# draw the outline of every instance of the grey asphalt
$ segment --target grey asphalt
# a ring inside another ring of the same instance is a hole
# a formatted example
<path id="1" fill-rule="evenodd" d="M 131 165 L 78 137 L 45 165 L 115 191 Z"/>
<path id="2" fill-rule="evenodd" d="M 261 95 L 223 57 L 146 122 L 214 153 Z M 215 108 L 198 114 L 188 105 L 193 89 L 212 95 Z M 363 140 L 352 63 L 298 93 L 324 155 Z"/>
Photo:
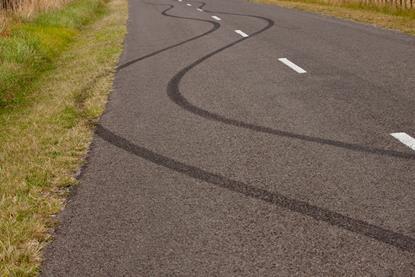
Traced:
<path id="1" fill-rule="evenodd" d="M 46 250 L 41 276 L 415 276 L 415 152 L 391 136 L 392 132 L 404 132 L 415 138 L 415 37 L 366 25 L 274 6 L 259 5 L 240 0 L 175 1 L 171 0 L 131 0 L 125 46 L 107 108 L 96 130 L 87 163 L 60 219 L 53 241 Z M 308 72 L 300 75 L 280 62 L 278 58 L 287 58 Z M 244 39 L 234 31 L 241 30 L 250 36 Z M 211 19 L 212 15 L 220 16 L 221 21 Z"/>

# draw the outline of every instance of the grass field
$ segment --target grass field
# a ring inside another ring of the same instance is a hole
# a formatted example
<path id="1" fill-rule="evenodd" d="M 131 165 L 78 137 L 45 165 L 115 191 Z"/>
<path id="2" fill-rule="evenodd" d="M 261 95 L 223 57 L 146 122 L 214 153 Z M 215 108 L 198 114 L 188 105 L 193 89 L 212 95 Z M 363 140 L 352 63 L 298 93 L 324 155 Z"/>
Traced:
<path id="1" fill-rule="evenodd" d="M 63 207 L 68 188 L 76 183 L 74 176 L 81 164 L 91 139 L 94 123 L 101 114 L 111 87 L 115 65 L 122 48 L 127 12 L 127 0 L 113 0 L 107 3 L 96 0 L 76 0 L 61 10 L 44 13 L 31 22 L 20 24 L 13 28 L 9 36 L 0 38 L 0 172 L 0 276 L 34 276 L 38 274 L 42 255 L 42 250 L 50 238 L 51 231 L 56 223 L 54 217 Z"/>
<path id="2" fill-rule="evenodd" d="M 2 34 L 12 25 L 22 22 L 30 20 L 35 17 L 39 14 L 46 11 L 51 10 L 56 10 L 62 7 L 72 0 L 0 0 L 0 34 Z"/>
<path id="3" fill-rule="evenodd" d="M 6 110 L 14 104 L 21 104 L 24 97 L 30 90 L 31 85 L 41 72 L 51 69 L 53 65 L 52 61 L 57 57 L 74 38 L 78 33 L 81 27 L 86 25 L 101 15 L 104 11 L 104 3 L 100 0 L 79 0 L 70 4 L 63 9 L 56 11 L 45 13 L 39 16 L 33 21 L 11 27 L 10 34 L 3 35 L 0 40 L 0 109 Z"/>
<path id="4" fill-rule="evenodd" d="M 251 0 L 252 2 L 270 4 L 275 4 L 284 7 L 300 9 L 306 11 L 325 14 L 326 15 L 338 17 L 360 22 L 367 23 L 384 28 L 398 30 L 410 34 L 415 35 L 415 9 L 402 9 L 391 6 L 377 5 L 364 2 L 333 0 Z"/>

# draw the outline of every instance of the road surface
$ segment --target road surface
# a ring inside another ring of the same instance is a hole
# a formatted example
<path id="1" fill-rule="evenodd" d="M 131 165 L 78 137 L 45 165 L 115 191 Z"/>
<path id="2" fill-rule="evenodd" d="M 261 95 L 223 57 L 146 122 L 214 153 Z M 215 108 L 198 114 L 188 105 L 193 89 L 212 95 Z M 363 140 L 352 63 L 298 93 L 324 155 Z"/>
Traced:
<path id="1" fill-rule="evenodd" d="M 131 0 L 125 49 L 118 66 L 114 88 L 105 112 L 97 128 L 86 165 L 64 211 L 53 242 L 47 249 L 41 270 L 44 276 L 415 276 L 415 38 L 395 32 L 323 16 L 273 6 L 259 5 L 240 0 L 208 0 L 204 2 L 189 0 Z"/>

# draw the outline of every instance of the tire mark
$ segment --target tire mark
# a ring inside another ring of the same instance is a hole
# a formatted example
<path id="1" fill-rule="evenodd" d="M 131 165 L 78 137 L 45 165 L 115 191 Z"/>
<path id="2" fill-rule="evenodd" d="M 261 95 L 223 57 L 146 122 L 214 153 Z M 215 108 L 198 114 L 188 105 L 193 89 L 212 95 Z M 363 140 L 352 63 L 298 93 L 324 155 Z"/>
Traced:
<path id="1" fill-rule="evenodd" d="M 243 38 L 236 41 L 214 51 L 200 58 L 191 64 L 187 66 L 174 75 L 168 84 L 167 93 L 170 99 L 179 106 L 188 111 L 209 120 L 220 122 L 229 125 L 250 130 L 257 132 L 264 133 L 281 137 L 285 137 L 309 142 L 336 147 L 358 152 L 399 158 L 411 160 L 415 160 L 415 155 L 411 153 L 401 152 L 397 151 L 372 147 L 368 146 L 312 136 L 304 135 L 291 132 L 253 124 L 235 119 L 227 118 L 219 114 L 214 113 L 194 105 L 187 100 L 180 91 L 180 83 L 186 73 L 213 56 L 241 42 L 249 39 L 269 29 L 274 25 L 274 21 L 265 17 L 250 15 L 205 10 L 206 12 L 213 13 L 251 17 L 260 19 L 265 21 L 267 25 L 261 29 L 249 35 L 249 37 Z M 202 3 L 201 8 L 205 5 L 204 1 L 198 3 Z"/>
<path id="2" fill-rule="evenodd" d="M 174 18 L 186 19 L 191 20 L 199 21 L 209 23 L 213 25 L 211 29 L 206 32 L 188 39 L 183 41 L 167 47 L 143 56 L 127 62 L 121 65 L 116 68 L 117 70 L 118 71 L 131 65 L 138 62 L 150 57 L 154 56 L 163 52 L 169 50 L 187 43 L 205 36 L 219 29 L 221 25 L 217 22 L 209 20 L 206 20 L 194 18 L 188 18 L 171 15 L 170 15 L 166 13 L 174 8 L 174 6 L 173 5 L 165 4 L 159 4 L 147 3 L 145 4 L 151 5 L 160 6 L 164 5 L 169 7 L 161 12 L 162 15 Z"/>
<path id="3" fill-rule="evenodd" d="M 188 165 L 174 159 L 167 157 L 135 144 L 120 136 L 115 134 L 98 123 L 95 134 L 107 142 L 134 155 L 135 155 L 155 164 L 185 175 L 243 195 L 247 197 L 254 198 L 297 213 L 331 225 L 390 245 L 408 252 L 415 253 L 415 239 L 405 235 L 368 223 L 364 221 L 352 218 L 330 210 L 313 205 L 306 202 L 290 198 L 276 192 L 272 192 L 249 185 L 242 182 L 230 179 L 221 175 L 209 172 L 194 166 Z"/>
<path id="4" fill-rule="evenodd" d="M 415 253 L 415 240 L 411 237 L 356 219 L 298 200 L 290 198 L 278 193 L 271 192 L 251 186 L 242 182 L 230 179 L 221 175 L 209 172 L 162 155 L 140 146 L 134 144 L 124 138 L 113 133 L 101 125 L 97 125 L 96 135 L 113 145 L 153 163 L 196 179 L 198 179 L 234 192 L 269 203 L 332 225 L 376 240 L 393 246 L 405 251 Z M 214 55 L 258 34 L 273 26 L 273 21 L 259 16 L 251 16 L 263 19 L 268 23 L 265 27 L 246 38 L 242 38 L 203 57 L 178 72 L 169 82 L 167 90 L 169 96 L 176 104 L 193 113 L 208 119 L 260 132 L 286 137 L 335 146 L 357 151 L 410 159 L 414 159 L 413 155 L 394 151 L 372 148 L 364 146 L 296 134 L 255 125 L 232 119 L 204 110 L 189 103 L 181 94 L 178 88 L 182 77 L 193 68 Z M 126 66 L 150 56 L 155 56 L 155 52 L 130 62 Z M 159 53 L 176 46 L 156 51 Z M 204 20 L 212 24 L 217 22 Z M 231 14 L 233 15 L 250 16 L 241 14 Z"/>

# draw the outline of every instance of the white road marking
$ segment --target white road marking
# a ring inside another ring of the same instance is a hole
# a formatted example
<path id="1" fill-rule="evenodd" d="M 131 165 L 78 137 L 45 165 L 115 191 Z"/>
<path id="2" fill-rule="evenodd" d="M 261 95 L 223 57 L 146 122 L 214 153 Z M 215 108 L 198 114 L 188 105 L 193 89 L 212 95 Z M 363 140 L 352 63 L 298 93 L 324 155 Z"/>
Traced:
<path id="1" fill-rule="evenodd" d="M 391 133 L 391 135 L 402 143 L 409 147 L 410 148 L 415 151 L 415 139 L 407 134 L 403 132 L 400 132 L 396 133 Z"/>
<path id="2" fill-rule="evenodd" d="M 210 16 L 214 19 L 220 21 L 222 19 L 216 16 Z"/>
<path id="3" fill-rule="evenodd" d="M 199 8 L 197 8 L 197 11 L 202 12 L 203 12 L 203 10 Z"/>
<path id="4" fill-rule="evenodd" d="M 248 37 L 248 34 L 245 33 L 240 30 L 236 30 L 234 31 L 243 37 Z"/>
<path id="5" fill-rule="evenodd" d="M 177 1 L 182 2 L 184 0 L 179 0 Z"/>
<path id="6" fill-rule="evenodd" d="M 300 74 L 306 73 L 306 71 L 300 67 L 290 61 L 286 58 L 279 58 L 278 60 L 286 65 L 295 71 Z"/>
<path id="7" fill-rule="evenodd" d="M 188 6 L 192 6 L 192 5 L 188 3 L 189 4 L 185 4 Z"/>

